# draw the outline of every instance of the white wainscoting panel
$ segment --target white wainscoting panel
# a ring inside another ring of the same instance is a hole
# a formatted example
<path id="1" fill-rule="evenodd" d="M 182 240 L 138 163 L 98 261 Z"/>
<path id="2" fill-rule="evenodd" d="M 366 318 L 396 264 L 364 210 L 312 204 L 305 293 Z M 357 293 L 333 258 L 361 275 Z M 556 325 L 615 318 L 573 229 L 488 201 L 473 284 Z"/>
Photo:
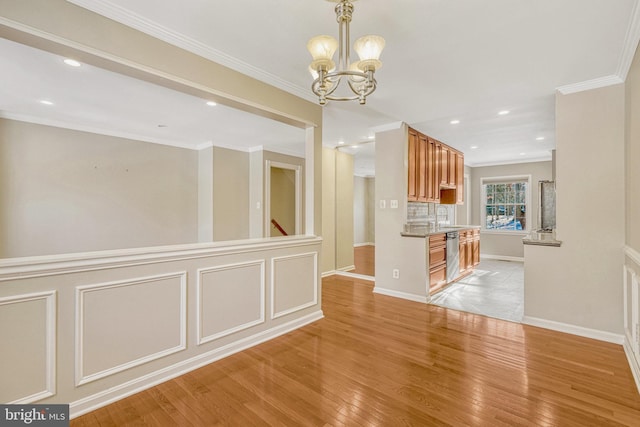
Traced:
<path id="1" fill-rule="evenodd" d="M 624 248 L 626 257 L 624 268 L 623 292 L 624 302 L 623 318 L 624 320 L 624 345 L 625 353 L 629 362 L 632 373 L 640 393 L 640 253 L 628 246 Z"/>
<path id="2" fill-rule="evenodd" d="M 122 371 L 182 350 L 186 348 L 186 293 L 187 273 L 183 271 L 179 272 L 76 287 L 76 344 L 75 375 L 76 385 L 84 384 Z"/>
<path id="3" fill-rule="evenodd" d="M 271 275 L 271 318 L 274 319 L 315 305 L 318 301 L 318 281 L 317 274 L 318 252 L 311 252 L 287 256 L 276 257 L 272 258 Z"/>
<path id="4" fill-rule="evenodd" d="M 54 395 L 56 390 L 56 291 L 43 292 L 8 296 L 0 298 L 0 403 L 27 404 Z"/>
<path id="5" fill-rule="evenodd" d="M 197 276 L 197 330 L 198 344 L 206 343 L 265 322 L 265 259 L 199 269 Z"/>

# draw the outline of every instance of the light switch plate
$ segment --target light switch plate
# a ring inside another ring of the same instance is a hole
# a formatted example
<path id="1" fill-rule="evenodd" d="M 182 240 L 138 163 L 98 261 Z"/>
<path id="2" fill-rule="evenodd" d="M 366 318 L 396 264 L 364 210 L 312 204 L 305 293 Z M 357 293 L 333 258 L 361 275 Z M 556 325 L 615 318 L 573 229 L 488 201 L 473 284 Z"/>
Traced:
<path id="1" fill-rule="evenodd" d="M 386 207 L 386 200 L 380 200 L 379 204 L 380 208 L 381 209 L 385 209 Z"/>
<path id="2" fill-rule="evenodd" d="M 398 200 L 390 200 L 390 208 L 395 209 L 399 208 L 398 207 Z"/>

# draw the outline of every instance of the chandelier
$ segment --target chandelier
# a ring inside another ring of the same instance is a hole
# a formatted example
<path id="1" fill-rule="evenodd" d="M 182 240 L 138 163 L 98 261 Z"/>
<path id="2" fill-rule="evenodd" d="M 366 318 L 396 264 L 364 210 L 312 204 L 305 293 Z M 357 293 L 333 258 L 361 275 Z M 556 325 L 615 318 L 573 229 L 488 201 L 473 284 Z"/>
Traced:
<path id="1" fill-rule="evenodd" d="M 350 37 L 349 28 L 352 17 L 353 7 L 352 0 L 326 0 L 337 3 L 335 11 L 339 28 L 339 41 L 328 35 L 319 35 L 309 40 L 307 47 L 313 58 L 309 68 L 314 80 L 312 84 L 312 91 L 318 96 L 320 105 L 325 105 L 328 100 L 341 101 L 358 100 L 360 104 L 366 104 L 366 97 L 376 90 L 376 83 L 374 76 L 375 71 L 381 67 L 383 63 L 378 59 L 385 45 L 385 41 L 382 37 L 374 35 L 368 35 L 358 38 L 354 44 L 354 50 L 358 53 L 360 60 L 350 63 Z M 337 69 L 333 57 L 334 53 L 339 46 L 338 63 Z M 343 88 L 338 90 L 342 83 Z"/>

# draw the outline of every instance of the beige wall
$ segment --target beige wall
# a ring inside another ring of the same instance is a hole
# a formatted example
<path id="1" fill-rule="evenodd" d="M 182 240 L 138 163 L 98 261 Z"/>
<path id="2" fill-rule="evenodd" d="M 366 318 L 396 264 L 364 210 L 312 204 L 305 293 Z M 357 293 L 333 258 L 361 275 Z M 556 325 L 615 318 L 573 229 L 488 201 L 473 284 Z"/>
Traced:
<path id="1" fill-rule="evenodd" d="M 626 104 L 626 142 L 625 146 L 626 172 L 626 244 L 635 250 L 640 252 L 640 136 L 640 55 L 637 51 L 625 84 L 626 88 L 625 96 Z"/>
<path id="2" fill-rule="evenodd" d="M 426 275 L 426 252 L 425 239 L 404 237 L 400 235 L 406 220 L 407 190 L 407 153 L 408 127 L 404 124 L 398 129 L 376 133 L 376 143 L 375 166 L 376 173 L 375 186 L 376 209 L 375 214 L 375 237 L 376 241 L 375 268 L 375 291 L 406 298 L 426 301 L 427 290 Z M 390 200 L 398 200 L 398 209 L 390 209 Z M 400 275 L 399 279 L 394 279 L 391 272 L 398 268 Z M 386 205 L 384 209 L 380 207 L 380 200 L 384 200 Z"/>
<path id="3" fill-rule="evenodd" d="M 198 208 L 198 153 L 190 150 L 4 119 L 0 119 L 0 257 L 5 258 L 197 242 L 198 237 L 197 222 Z"/>
<path id="4" fill-rule="evenodd" d="M 213 152 L 213 241 L 219 241 L 232 240 L 249 238 L 249 183 L 250 179 L 249 160 L 249 153 L 225 148 L 214 147 Z"/>
<path id="5" fill-rule="evenodd" d="M 471 183 L 471 224 L 483 225 L 481 191 L 481 179 L 491 177 L 518 176 L 531 175 L 530 201 L 529 205 L 530 215 L 530 230 L 537 229 L 538 201 L 538 180 L 552 180 L 552 163 L 548 162 L 537 162 L 470 168 Z M 481 235 L 481 254 L 509 258 L 522 258 L 524 254 L 522 239 L 527 232 L 507 234 L 482 230 Z"/>
<path id="6" fill-rule="evenodd" d="M 321 270 L 323 274 L 335 271 L 336 267 L 336 241 L 335 226 L 336 204 L 336 164 L 335 162 L 336 150 L 329 148 L 323 147 L 322 152 L 322 225 L 323 232 Z"/>
<path id="7" fill-rule="evenodd" d="M 354 197 L 353 178 L 354 164 L 352 155 L 336 150 L 335 157 L 336 164 L 335 168 L 336 180 L 335 186 L 336 208 L 335 216 L 336 220 L 336 270 L 352 269 L 354 265 L 354 252 L 353 248 L 354 240 L 354 216 L 353 203 Z"/>
<path id="8" fill-rule="evenodd" d="M 595 330 L 618 334 L 622 333 L 622 276 L 624 233 L 624 116 L 624 86 L 621 84 L 567 95 L 558 94 L 556 98 L 556 138 L 557 238 L 563 242 L 561 248 L 525 245 L 525 318 L 543 319 Z"/>
<path id="9" fill-rule="evenodd" d="M 375 243 L 375 213 L 374 209 L 375 205 L 375 178 L 354 176 L 354 240 L 354 245 L 363 244 L 371 244 Z"/>

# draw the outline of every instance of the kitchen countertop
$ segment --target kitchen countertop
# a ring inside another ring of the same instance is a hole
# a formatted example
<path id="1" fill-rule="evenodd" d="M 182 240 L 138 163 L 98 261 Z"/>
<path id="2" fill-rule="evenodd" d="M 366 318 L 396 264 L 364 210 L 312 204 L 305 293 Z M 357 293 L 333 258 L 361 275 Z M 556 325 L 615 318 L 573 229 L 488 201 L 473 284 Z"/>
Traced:
<path id="1" fill-rule="evenodd" d="M 404 231 L 401 232 L 401 236 L 406 237 L 416 237 L 423 238 L 431 235 L 449 232 L 456 231 L 471 229 L 480 229 L 480 226 L 470 225 L 463 225 L 443 226 L 432 229 L 429 225 L 419 224 L 406 224 Z"/>
<path id="2" fill-rule="evenodd" d="M 556 239 L 555 232 L 533 231 L 522 239 L 524 245 L 535 245 L 557 247 L 561 246 L 562 242 Z"/>

